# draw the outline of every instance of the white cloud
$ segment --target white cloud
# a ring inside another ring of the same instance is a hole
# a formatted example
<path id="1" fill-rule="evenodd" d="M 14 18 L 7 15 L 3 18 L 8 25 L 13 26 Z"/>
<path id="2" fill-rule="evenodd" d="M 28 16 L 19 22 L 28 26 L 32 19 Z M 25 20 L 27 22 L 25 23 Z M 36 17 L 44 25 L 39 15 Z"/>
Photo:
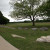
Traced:
<path id="1" fill-rule="evenodd" d="M 11 11 L 10 7 L 10 3 L 9 5 L 10 0 L 0 0 L 0 12 L 1 10 L 3 14 L 6 18 L 10 19 L 10 22 L 13 22 L 15 20 L 9 16 L 8 17 L 9 13 L 10 9 Z"/>
<path id="2" fill-rule="evenodd" d="M 14 19 L 7 15 L 9 15 L 9 12 L 2 12 L 4 17 L 8 18 L 10 21 L 11 22 L 16 21 Z"/>
<path id="3" fill-rule="evenodd" d="M 4 12 L 2 11 L 8 11 L 10 9 L 9 0 L 0 0 L 1 1 L 0 4 L 0 11 Z"/>
<path id="4" fill-rule="evenodd" d="M 0 0 L 0 11 L 2 11 L 3 15 L 9 19 L 10 19 L 10 22 L 12 22 L 15 21 L 14 19 L 8 16 L 9 15 L 10 10 L 12 10 L 12 9 L 10 9 L 10 5 L 9 2 L 10 2 L 10 0 Z M 21 21 L 21 20 L 16 20 L 16 21 Z M 26 19 L 23 20 L 22 21 L 26 20 Z M 13 0 L 13 1 L 15 1 Z M 27 19 L 28 20 L 28 19 Z"/>

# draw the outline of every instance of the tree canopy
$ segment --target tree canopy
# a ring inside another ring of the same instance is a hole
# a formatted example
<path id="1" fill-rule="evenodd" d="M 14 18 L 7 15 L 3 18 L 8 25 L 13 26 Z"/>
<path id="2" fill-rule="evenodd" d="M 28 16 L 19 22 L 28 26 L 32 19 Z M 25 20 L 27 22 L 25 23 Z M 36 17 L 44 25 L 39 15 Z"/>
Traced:
<path id="1" fill-rule="evenodd" d="M 7 18 L 3 16 L 2 12 L 0 10 L 0 24 L 7 24 L 9 22 L 9 18 L 8 20 Z"/>
<path id="2" fill-rule="evenodd" d="M 32 14 L 36 11 L 34 9 L 36 5 L 37 8 L 37 4 L 38 5 L 40 0 L 18 0 L 20 1 L 16 1 L 13 5 L 13 10 L 15 11 L 12 11 L 11 15 L 18 16 L 19 15 L 21 15 L 24 16 L 22 15 L 27 16 L 34 15 Z"/>
<path id="3" fill-rule="evenodd" d="M 30 17 L 31 21 L 33 22 L 33 25 L 36 25 L 34 24 L 35 16 L 37 14 L 38 11 L 37 11 L 37 8 L 39 7 L 39 4 L 40 4 L 40 0 L 17 0 L 17 1 L 15 1 L 14 3 L 13 2 L 12 3 L 10 2 L 13 8 L 13 11 L 11 12 L 11 14 L 10 14 L 13 17 L 15 16 L 16 17 L 22 16 L 22 17 Z M 12 4 L 13 3 L 13 4 Z"/>
<path id="4" fill-rule="evenodd" d="M 45 15 L 49 17 L 50 17 L 50 0 L 46 0 L 46 2 L 42 2 L 44 3 L 40 6 L 39 10 L 41 15 Z"/>

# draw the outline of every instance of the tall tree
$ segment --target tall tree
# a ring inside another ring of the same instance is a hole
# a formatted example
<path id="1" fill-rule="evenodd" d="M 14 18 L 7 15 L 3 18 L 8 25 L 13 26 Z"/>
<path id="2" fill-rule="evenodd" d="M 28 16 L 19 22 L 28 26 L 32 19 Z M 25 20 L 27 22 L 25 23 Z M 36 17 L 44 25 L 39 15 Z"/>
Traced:
<path id="1" fill-rule="evenodd" d="M 39 8 L 40 15 L 44 15 L 50 17 L 50 0 L 45 0 L 47 1 L 43 3 Z"/>
<path id="2" fill-rule="evenodd" d="M 17 17 L 15 16 L 20 17 L 18 16 L 26 17 L 30 17 L 31 20 L 33 24 L 33 26 L 35 26 L 35 22 L 34 24 L 35 17 L 38 11 L 37 8 L 39 7 L 40 1 L 41 0 L 18 0 L 16 1 L 12 4 L 11 4 L 13 7 L 13 11 L 11 12 L 11 16 L 13 16 Z M 35 7 L 36 7 L 36 8 L 35 9 Z"/>

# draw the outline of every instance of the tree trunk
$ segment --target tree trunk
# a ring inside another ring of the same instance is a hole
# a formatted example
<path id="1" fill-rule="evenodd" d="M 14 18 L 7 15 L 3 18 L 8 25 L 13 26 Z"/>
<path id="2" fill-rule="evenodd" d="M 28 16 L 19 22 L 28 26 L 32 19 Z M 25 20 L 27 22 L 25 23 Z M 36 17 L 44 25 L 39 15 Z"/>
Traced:
<path id="1" fill-rule="evenodd" d="M 35 20 L 33 15 L 33 21 L 31 17 L 32 16 L 29 16 L 34 27 L 35 25 L 34 19 Z"/>
<path id="2" fill-rule="evenodd" d="M 32 22 L 32 20 L 31 16 L 29 16 L 31 20 Z"/>
<path id="3" fill-rule="evenodd" d="M 35 20 L 33 15 L 33 18 L 32 23 L 34 27 L 35 25 L 34 19 Z"/>
<path id="4" fill-rule="evenodd" d="M 32 21 L 34 27 L 35 25 L 35 18 L 34 18 L 37 12 L 36 10 L 35 13 L 33 15 L 33 20 Z"/>

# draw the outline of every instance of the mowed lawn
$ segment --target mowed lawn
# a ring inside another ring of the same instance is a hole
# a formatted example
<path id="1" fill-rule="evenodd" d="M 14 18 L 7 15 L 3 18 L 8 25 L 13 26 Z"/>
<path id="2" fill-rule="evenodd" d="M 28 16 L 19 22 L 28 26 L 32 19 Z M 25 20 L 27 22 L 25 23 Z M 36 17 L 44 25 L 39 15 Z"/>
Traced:
<path id="1" fill-rule="evenodd" d="M 10 23 L 6 25 L 3 26 L 13 27 L 11 28 L 15 28 L 17 29 L 4 28 L 0 27 L 0 35 L 5 39 L 11 44 L 20 50 L 50 50 L 50 43 L 36 42 L 36 39 L 42 36 L 45 36 L 50 35 L 50 23 L 49 22 L 45 23 L 35 23 L 35 26 L 34 27 L 38 28 L 38 29 L 34 31 L 35 30 L 30 29 L 33 28 L 32 23 Z M 19 35 L 25 37 L 25 39 L 16 37 L 17 38 L 12 37 L 11 33 L 12 34 L 14 34 Z M 46 31 L 41 31 L 40 28 L 42 27 L 48 27 L 48 30 Z M 23 29 L 18 29 L 18 27 L 21 27 Z M 29 28 L 27 29 L 24 28 Z"/>

